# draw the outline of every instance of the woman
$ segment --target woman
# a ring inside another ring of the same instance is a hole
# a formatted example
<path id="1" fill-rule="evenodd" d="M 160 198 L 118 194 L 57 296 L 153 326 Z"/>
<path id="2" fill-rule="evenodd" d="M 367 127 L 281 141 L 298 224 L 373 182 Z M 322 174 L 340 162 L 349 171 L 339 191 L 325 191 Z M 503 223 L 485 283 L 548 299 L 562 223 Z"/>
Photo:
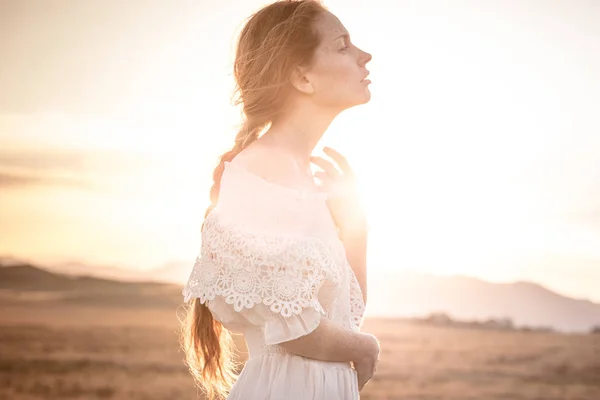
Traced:
<path id="1" fill-rule="evenodd" d="M 240 34 L 234 66 L 234 73 L 245 118 L 232 149 L 223 155 L 214 173 L 211 200 L 202 228 L 202 249 L 183 293 L 190 307 L 182 332 L 189 369 L 210 398 L 225 396 L 230 399 L 275 400 L 351 400 L 359 398 L 359 392 L 373 375 L 379 352 L 379 343 L 373 336 L 359 332 L 366 298 L 366 222 L 354 188 L 352 170 L 344 158 L 332 149 L 324 150 L 338 165 L 320 157 L 311 157 L 312 151 L 335 116 L 345 109 L 370 100 L 366 66 L 372 57 L 355 46 L 341 22 L 316 1 L 304 0 L 285 0 L 266 6 L 251 17 Z M 236 383 L 229 331 L 244 334 L 250 356 Z M 312 176 L 311 162 L 323 169 Z"/>

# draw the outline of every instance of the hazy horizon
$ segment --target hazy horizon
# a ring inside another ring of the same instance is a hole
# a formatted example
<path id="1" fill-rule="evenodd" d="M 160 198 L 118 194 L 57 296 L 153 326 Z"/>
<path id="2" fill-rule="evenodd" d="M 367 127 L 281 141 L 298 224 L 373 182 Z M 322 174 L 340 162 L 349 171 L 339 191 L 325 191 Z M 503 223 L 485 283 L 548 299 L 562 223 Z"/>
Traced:
<path id="1" fill-rule="evenodd" d="M 325 1 L 350 31 L 353 41 L 372 54 L 371 71 L 373 99 L 369 104 L 346 111 L 335 121 L 316 150 L 327 144 L 347 155 L 360 177 L 372 229 L 369 252 L 370 275 L 406 269 L 441 275 L 463 274 L 494 282 L 534 281 L 560 294 L 600 302 L 600 23 L 600 2 L 483 2 L 399 1 L 390 9 L 384 1 L 372 1 L 367 12 L 360 1 Z M 207 2 L 73 1 L 0 2 L 0 210 L 0 254 L 46 262 L 68 260 L 140 270 L 189 261 L 190 268 L 199 249 L 199 230 L 208 198 L 212 170 L 220 153 L 231 145 L 240 113 L 229 104 L 233 88 L 230 67 L 235 35 L 245 18 L 266 2 L 225 0 L 216 7 Z"/>

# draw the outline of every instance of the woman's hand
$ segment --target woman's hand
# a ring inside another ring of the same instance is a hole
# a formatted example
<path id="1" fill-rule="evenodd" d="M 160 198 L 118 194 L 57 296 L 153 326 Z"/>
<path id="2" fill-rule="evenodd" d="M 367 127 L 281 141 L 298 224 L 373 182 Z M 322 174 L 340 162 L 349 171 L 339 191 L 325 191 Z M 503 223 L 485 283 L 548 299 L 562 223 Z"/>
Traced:
<path id="1" fill-rule="evenodd" d="M 374 375 L 378 361 L 380 349 L 379 343 L 375 336 L 369 334 L 365 334 L 366 344 L 363 346 L 364 350 L 363 354 L 360 358 L 353 362 L 354 367 L 357 372 L 358 382 L 358 388 L 360 392 Z"/>
<path id="2" fill-rule="evenodd" d="M 358 230 L 363 230 L 367 228 L 366 216 L 364 210 L 356 185 L 354 173 L 347 160 L 340 153 L 329 147 L 325 147 L 323 151 L 334 160 L 337 166 L 324 158 L 315 156 L 311 157 L 311 162 L 320 167 L 324 171 L 318 171 L 313 175 L 321 181 L 320 189 L 328 194 L 328 198 L 327 203 L 333 219 L 341 234 L 346 233 L 352 233 Z"/>

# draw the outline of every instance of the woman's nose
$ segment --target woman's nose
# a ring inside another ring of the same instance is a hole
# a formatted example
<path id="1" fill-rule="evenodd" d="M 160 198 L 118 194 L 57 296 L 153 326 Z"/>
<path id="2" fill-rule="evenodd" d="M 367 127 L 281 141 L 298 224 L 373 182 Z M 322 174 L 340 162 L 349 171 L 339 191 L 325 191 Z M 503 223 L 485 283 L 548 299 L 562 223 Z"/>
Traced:
<path id="1" fill-rule="evenodd" d="M 372 60 L 372 55 L 369 53 L 361 50 L 362 56 L 360 60 L 360 65 L 361 67 L 365 65 Z"/>

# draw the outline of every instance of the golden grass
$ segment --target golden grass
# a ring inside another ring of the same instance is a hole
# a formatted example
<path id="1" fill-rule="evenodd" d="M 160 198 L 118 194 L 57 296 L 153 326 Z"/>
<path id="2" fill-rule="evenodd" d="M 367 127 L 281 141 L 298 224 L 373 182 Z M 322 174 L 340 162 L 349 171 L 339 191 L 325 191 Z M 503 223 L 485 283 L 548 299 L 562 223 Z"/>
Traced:
<path id="1" fill-rule="evenodd" d="M 1 306 L 0 314 L 0 399 L 21 400 L 56 399 L 150 399 L 189 400 L 199 398 L 184 363 L 177 338 L 178 322 L 175 309 L 125 309 L 37 304 L 28 306 Z M 381 339 L 382 353 L 377 375 L 360 396 L 364 400 L 403 399 L 432 400 L 436 399 L 587 400 L 600 400 L 600 335 L 564 335 L 553 333 L 478 330 L 428 326 L 396 320 L 371 319 L 365 323 L 364 330 L 375 334 Z"/>

